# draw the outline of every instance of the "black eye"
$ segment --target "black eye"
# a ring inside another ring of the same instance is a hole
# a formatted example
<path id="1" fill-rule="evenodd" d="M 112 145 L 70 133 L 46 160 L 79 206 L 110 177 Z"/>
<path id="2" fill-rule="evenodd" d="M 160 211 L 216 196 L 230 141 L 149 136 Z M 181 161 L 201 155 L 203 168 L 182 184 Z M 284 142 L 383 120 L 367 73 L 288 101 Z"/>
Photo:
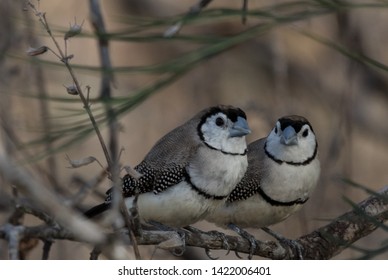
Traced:
<path id="1" fill-rule="evenodd" d="M 275 127 L 274 131 L 277 135 L 278 131 L 277 127 Z"/>
<path id="2" fill-rule="evenodd" d="M 220 117 L 218 117 L 215 122 L 217 126 L 223 126 L 225 123 L 225 121 Z"/>
<path id="3" fill-rule="evenodd" d="M 302 134 L 303 137 L 307 137 L 309 132 L 308 129 L 305 129 Z"/>

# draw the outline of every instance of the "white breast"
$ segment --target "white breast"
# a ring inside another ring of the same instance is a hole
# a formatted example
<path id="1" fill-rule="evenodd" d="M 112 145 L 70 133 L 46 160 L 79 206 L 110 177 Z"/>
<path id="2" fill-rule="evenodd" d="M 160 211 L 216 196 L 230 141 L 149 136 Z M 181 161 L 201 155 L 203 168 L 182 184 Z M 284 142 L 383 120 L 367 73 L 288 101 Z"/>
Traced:
<path id="1" fill-rule="evenodd" d="M 225 226 L 230 223 L 245 228 L 250 227 L 258 228 L 268 226 L 279 222 L 287 218 L 301 208 L 302 204 L 298 204 L 291 206 L 273 206 L 263 199 L 259 194 L 256 194 L 245 200 L 228 203 L 219 206 L 213 213 L 209 214 L 206 218 L 209 222 L 213 222 L 219 226 Z M 274 200 L 283 202 L 287 202 L 299 199 L 305 199 L 309 197 L 316 185 L 320 172 L 319 161 L 315 160 L 306 166 L 294 166 L 283 164 L 279 166 L 277 162 L 269 161 L 269 170 L 273 170 L 262 182 L 262 188 L 265 193 Z"/>
<path id="2" fill-rule="evenodd" d="M 224 154 L 219 151 L 208 149 L 210 148 L 201 148 L 190 164 L 188 170 L 192 181 L 197 187 L 211 195 L 225 196 L 230 194 L 230 193 L 235 187 L 245 174 L 248 164 L 246 156 Z"/>
<path id="3" fill-rule="evenodd" d="M 298 199 L 298 198 L 305 199 L 309 197 L 317 184 L 320 172 L 320 164 L 318 159 L 314 159 L 310 164 L 297 166 L 283 163 L 284 164 L 279 164 L 271 160 L 266 161 L 266 172 L 262 179 L 262 188 L 265 193 L 273 199 L 281 201 L 290 201 Z"/>

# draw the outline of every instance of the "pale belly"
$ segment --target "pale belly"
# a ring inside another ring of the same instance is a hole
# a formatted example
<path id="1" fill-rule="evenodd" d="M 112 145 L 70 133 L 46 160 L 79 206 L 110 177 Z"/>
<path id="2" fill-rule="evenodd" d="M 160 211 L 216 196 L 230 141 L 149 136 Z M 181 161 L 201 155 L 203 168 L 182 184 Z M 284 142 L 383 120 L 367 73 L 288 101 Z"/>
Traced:
<path id="1" fill-rule="evenodd" d="M 228 224 L 231 223 L 243 228 L 257 228 L 266 227 L 284 220 L 297 211 L 302 207 L 302 205 L 286 206 L 272 206 L 257 195 L 255 195 L 242 202 L 236 201 L 231 204 L 227 204 L 217 208 L 214 212 L 208 215 L 206 219 L 210 222 L 212 222 L 219 226 L 224 227 Z"/>
<path id="2" fill-rule="evenodd" d="M 224 200 L 218 200 L 208 199 L 200 195 L 196 192 L 186 182 L 182 182 L 177 185 L 170 188 L 161 193 L 156 194 L 152 193 L 146 193 L 139 196 L 137 205 L 140 218 L 142 222 L 155 221 L 167 225 L 177 227 L 187 226 L 201 220 L 204 216 L 213 211 L 218 206 L 224 203 Z M 128 208 L 132 207 L 134 198 L 126 198 L 125 201 Z"/>

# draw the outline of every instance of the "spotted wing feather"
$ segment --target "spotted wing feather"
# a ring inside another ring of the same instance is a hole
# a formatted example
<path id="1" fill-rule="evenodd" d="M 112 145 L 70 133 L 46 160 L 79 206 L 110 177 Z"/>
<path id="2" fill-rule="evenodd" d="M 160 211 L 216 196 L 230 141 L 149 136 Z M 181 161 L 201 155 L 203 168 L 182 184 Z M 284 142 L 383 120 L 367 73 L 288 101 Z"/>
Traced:
<path id="1" fill-rule="evenodd" d="M 130 197 L 138 193 L 154 192 L 156 194 L 161 192 L 185 179 L 184 175 L 186 171 L 186 167 L 191 158 L 201 144 L 202 143 L 197 133 L 197 129 L 196 125 L 199 121 L 197 116 L 192 119 L 184 125 L 178 127 L 173 130 L 160 139 L 153 147 L 138 166 L 134 169 L 143 175 L 140 178 L 136 179 L 127 174 L 123 179 L 123 186 L 122 191 L 124 197 Z M 106 203 L 111 202 L 112 188 L 107 191 Z"/>
<path id="2" fill-rule="evenodd" d="M 249 152 L 248 155 L 248 168 L 243 178 L 229 196 L 227 201 L 230 202 L 244 200 L 260 192 L 260 188 L 261 184 L 260 179 L 265 167 L 262 163 L 264 162 L 262 154 L 265 154 L 262 152 L 264 148 L 265 138 L 263 138 L 249 144 L 248 147 Z"/>

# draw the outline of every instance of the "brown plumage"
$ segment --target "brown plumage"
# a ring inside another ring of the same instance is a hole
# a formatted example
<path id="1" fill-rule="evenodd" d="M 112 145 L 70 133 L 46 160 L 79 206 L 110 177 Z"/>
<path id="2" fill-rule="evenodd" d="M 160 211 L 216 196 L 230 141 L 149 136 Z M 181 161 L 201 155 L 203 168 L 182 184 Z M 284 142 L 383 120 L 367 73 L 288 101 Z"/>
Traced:
<path id="1" fill-rule="evenodd" d="M 267 137 L 254 141 L 248 145 L 248 168 L 243 178 L 229 196 L 227 202 L 208 215 L 207 220 L 222 226 L 234 224 L 240 227 L 265 227 L 279 222 L 285 219 L 300 208 L 308 199 L 317 184 L 320 171 L 320 165 L 317 156 L 318 145 L 311 125 L 305 117 L 293 115 L 280 118 Z"/>
<path id="2" fill-rule="evenodd" d="M 185 225 L 197 221 L 207 211 L 218 201 L 224 200 L 242 177 L 245 172 L 247 163 L 245 135 L 250 132 L 247 125 L 245 113 L 240 109 L 230 106 L 221 105 L 202 110 L 187 122 L 168 133 L 158 141 L 135 169 L 143 175 L 138 180 L 127 175 L 123 179 L 123 196 L 127 198 L 126 202 L 130 205 L 131 199 L 136 192 L 140 193 L 139 202 L 145 204 L 140 207 L 140 214 L 150 219 L 169 224 Z M 164 214 L 167 200 L 171 200 L 169 207 L 174 207 L 174 203 L 181 202 L 175 200 L 181 196 L 182 201 L 193 198 L 187 205 L 187 210 L 194 213 L 187 213 L 187 221 L 183 210 L 179 210 L 179 204 L 175 205 L 181 217 L 177 217 L 177 222 L 170 221 L 171 214 Z M 103 205 L 97 206 L 86 212 L 85 216 L 92 217 L 109 208 L 112 193 L 108 190 L 106 199 Z M 159 213 L 154 213 L 160 208 Z"/>

